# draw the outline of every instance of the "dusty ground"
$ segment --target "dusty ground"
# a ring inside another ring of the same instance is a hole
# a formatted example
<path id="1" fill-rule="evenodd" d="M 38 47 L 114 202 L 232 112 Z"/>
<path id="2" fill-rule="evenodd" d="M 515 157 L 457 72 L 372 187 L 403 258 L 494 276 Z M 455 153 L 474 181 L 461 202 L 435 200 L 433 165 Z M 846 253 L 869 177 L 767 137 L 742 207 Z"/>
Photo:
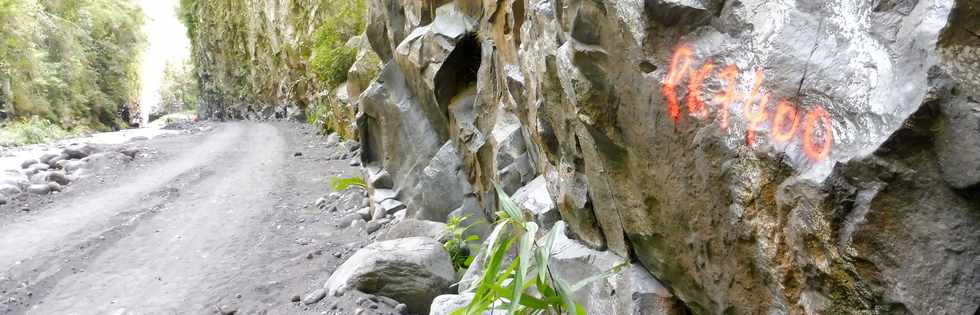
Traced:
<path id="1" fill-rule="evenodd" d="M 237 314 L 351 314 L 361 307 L 365 314 L 390 314 L 394 308 L 382 299 L 352 291 L 340 297 L 327 297 L 311 306 L 292 300 L 320 287 L 338 264 L 367 242 L 363 232 L 348 231 L 340 221 L 354 211 L 363 192 L 353 189 L 321 211 L 313 202 L 331 191 L 327 182 L 331 176 L 348 176 L 355 173 L 348 160 L 329 160 L 339 148 L 325 145 L 326 140 L 304 124 L 238 122 L 215 124 L 213 130 L 128 144 L 141 147 L 143 154 L 132 162 L 96 171 L 95 175 L 71 184 L 65 192 L 51 196 L 22 198 L 0 207 L 0 314 L 206 314 L 237 311 Z"/>

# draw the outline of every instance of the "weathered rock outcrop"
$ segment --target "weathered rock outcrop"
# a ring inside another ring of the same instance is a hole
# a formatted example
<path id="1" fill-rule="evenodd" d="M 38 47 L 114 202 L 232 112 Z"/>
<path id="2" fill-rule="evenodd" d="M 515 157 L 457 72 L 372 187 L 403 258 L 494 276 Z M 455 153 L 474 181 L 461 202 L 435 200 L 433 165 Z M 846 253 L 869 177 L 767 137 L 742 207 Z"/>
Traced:
<path id="1" fill-rule="evenodd" d="M 973 314 L 980 308 L 980 124 L 980 7 L 971 0 L 868 1 L 660 0 L 522 0 L 476 1 L 367 0 L 365 36 L 348 43 L 365 49 L 365 39 L 376 56 L 359 52 L 344 89 L 327 91 L 309 75 L 307 43 L 328 9 L 311 0 L 278 0 L 251 7 L 240 2 L 198 2 L 198 14 L 220 17 L 218 5 L 240 5 L 245 15 L 225 16 L 231 24 L 211 23 L 194 39 L 201 77 L 208 109 L 264 112 L 272 105 L 307 104 L 324 95 L 336 95 L 356 105 L 361 160 L 372 197 L 360 215 L 372 220 L 392 215 L 442 222 L 450 215 L 467 216 L 469 222 L 494 220 L 495 184 L 518 199 L 546 227 L 559 218 L 568 223 L 571 238 L 594 251 L 631 259 L 644 269 L 695 314 Z M 222 54 L 229 42 L 237 46 L 232 59 Z M 384 64 L 374 77 L 377 60 Z"/>
<path id="2" fill-rule="evenodd" d="M 493 214 L 495 182 L 512 194 L 539 176 L 576 240 L 591 247 L 635 259 L 696 314 L 829 314 L 856 313 L 971 314 L 980 307 L 980 162 L 979 89 L 980 47 L 977 4 L 966 0 L 777 2 L 768 1 L 674 0 L 622 1 L 545 0 L 459 1 L 371 0 L 366 36 L 386 66 L 361 97 L 360 130 L 363 145 L 362 164 L 385 171 L 393 179 L 390 187 L 408 206 L 410 216 L 442 221 L 447 212 L 465 206 L 472 213 Z"/>

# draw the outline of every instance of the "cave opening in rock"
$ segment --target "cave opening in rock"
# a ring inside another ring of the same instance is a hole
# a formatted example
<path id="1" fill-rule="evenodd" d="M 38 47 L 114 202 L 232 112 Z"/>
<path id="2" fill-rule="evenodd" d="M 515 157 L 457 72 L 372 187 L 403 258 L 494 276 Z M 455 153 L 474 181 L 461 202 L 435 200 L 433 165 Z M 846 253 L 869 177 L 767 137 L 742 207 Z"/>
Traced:
<path id="1" fill-rule="evenodd" d="M 441 67 L 435 79 L 435 92 L 436 100 L 443 112 L 448 118 L 448 109 L 454 100 L 458 100 L 475 93 L 475 87 L 481 62 L 481 45 L 475 33 L 469 33 L 460 40 Z"/>

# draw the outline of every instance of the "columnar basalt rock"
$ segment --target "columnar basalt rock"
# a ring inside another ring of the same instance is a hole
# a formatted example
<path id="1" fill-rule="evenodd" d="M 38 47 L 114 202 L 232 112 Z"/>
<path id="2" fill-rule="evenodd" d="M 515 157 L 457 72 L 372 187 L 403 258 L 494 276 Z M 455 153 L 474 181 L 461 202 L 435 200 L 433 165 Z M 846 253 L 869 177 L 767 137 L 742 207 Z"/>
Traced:
<path id="1" fill-rule="evenodd" d="M 867 313 L 964 314 L 978 309 L 980 206 L 976 158 L 979 149 L 976 76 L 980 75 L 977 5 L 961 0 L 852 2 L 690 1 L 559 1 L 547 0 L 457 1 L 432 10 L 432 2 L 370 0 L 367 38 L 387 66 L 365 95 L 361 135 L 372 154 L 365 161 L 389 171 L 402 200 L 418 200 L 432 191 L 413 178 L 436 178 L 423 170 L 450 145 L 468 182 L 445 196 L 454 203 L 465 194 L 492 216 L 494 183 L 511 193 L 540 176 L 573 237 L 587 246 L 635 259 L 696 314 L 798 313 L 811 314 Z M 689 47 L 688 70 L 671 76 L 672 60 L 680 46 Z M 433 203 L 414 201 L 413 213 L 433 213 L 419 210 Z M 811 122 L 805 114 L 823 111 Z"/>

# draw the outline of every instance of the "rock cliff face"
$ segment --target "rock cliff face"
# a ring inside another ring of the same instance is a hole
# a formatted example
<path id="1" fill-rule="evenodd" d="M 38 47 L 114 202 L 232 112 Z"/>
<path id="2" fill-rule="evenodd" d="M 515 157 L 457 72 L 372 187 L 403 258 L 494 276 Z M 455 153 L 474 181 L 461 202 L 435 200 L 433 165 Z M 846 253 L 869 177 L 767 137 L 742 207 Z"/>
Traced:
<path id="1" fill-rule="evenodd" d="M 649 286 L 644 296 L 675 309 L 672 295 L 694 314 L 975 314 L 980 306 L 980 35 L 980 5 L 971 0 L 789 1 L 737 0 L 440 0 L 367 0 L 366 41 L 349 42 L 360 50 L 342 93 L 326 90 L 310 73 L 310 42 L 318 24 L 329 16 L 329 1 L 299 0 L 200 2 L 191 8 L 200 17 L 191 28 L 203 88 L 205 112 L 216 117 L 273 116 L 284 104 L 304 108 L 326 94 L 348 101 L 356 108 L 362 163 L 379 215 L 407 207 L 410 217 L 444 222 L 450 214 L 493 220 L 494 184 L 519 197 L 545 227 L 565 220 L 571 237 L 582 245 L 561 269 L 574 274 L 600 250 L 632 260 L 663 283 Z M 603 301 L 586 303 L 597 310 L 637 308 L 610 308 Z M 609 290 L 596 287 L 585 296 L 595 299 Z M 628 291 L 615 298 L 629 300 Z"/>
<path id="2" fill-rule="evenodd" d="M 367 39 L 384 64 L 381 74 L 356 99 L 363 161 L 369 176 L 385 175 L 385 189 L 393 189 L 415 217 L 443 221 L 448 213 L 492 214 L 494 182 L 511 194 L 540 176 L 576 240 L 636 260 L 696 314 L 902 314 L 974 314 L 980 304 L 980 86 L 980 7 L 972 1 L 934 0 L 906 1 L 541 0 L 457 1 L 369 0 Z"/>
<path id="3" fill-rule="evenodd" d="M 335 95 L 347 88 L 334 90 L 338 85 L 328 81 L 317 67 L 319 48 L 329 38 L 345 42 L 350 35 L 334 33 L 347 33 L 357 28 L 359 16 L 346 16 L 347 11 L 340 10 L 341 6 L 358 6 L 358 0 L 328 1 L 324 0 L 212 1 L 182 0 L 180 15 L 187 26 L 192 43 L 193 57 L 201 87 L 199 115 L 206 118 L 221 119 L 248 119 L 291 118 L 305 120 L 304 112 L 320 102 L 342 98 Z M 355 64 L 356 74 L 370 73 L 372 66 L 362 62 Z M 360 61 L 370 59 L 377 60 L 373 53 L 350 56 Z M 352 79 L 360 89 L 366 79 L 355 75 Z M 339 21 L 326 28 L 324 22 L 332 19 Z M 347 44 L 356 48 L 361 41 L 353 40 Z"/>

